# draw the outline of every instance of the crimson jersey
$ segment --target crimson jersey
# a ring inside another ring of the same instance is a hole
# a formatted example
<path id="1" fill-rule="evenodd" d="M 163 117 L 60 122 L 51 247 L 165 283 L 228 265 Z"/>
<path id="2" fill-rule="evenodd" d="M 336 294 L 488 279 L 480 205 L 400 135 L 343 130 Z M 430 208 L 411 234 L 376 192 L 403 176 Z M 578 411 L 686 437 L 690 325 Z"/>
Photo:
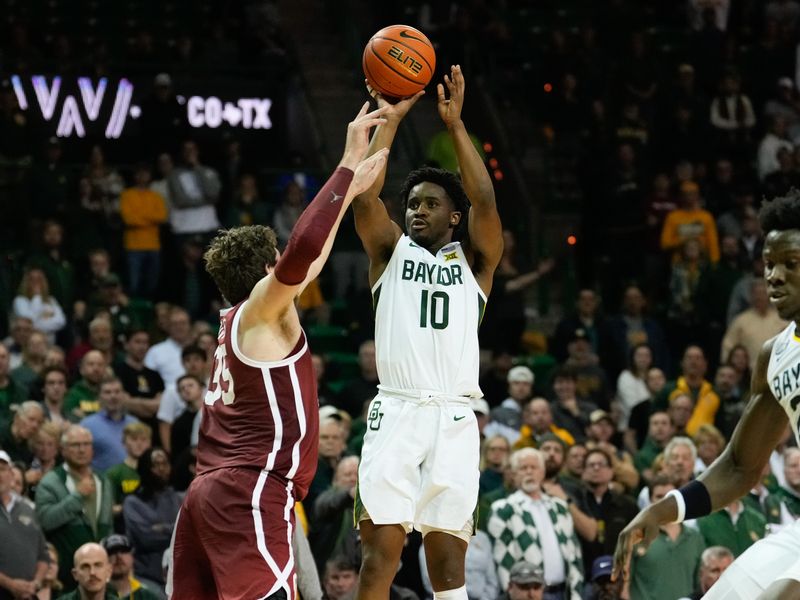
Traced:
<path id="1" fill-rule="evenodd" d="M 220 328 L 212 375 L 205 398 L 197 451 L 197 475 L 217 469 L 241 467 L 260 469 L 292 483 L 294 497 L 299 500 L 305 496 L 317 466 L 319 416 L 316 382 L 309 349 L 304 331 L 288 357 L 277 361 L 265 362 L 248 359 L 238 348 L 237 333 L 243 302 L 220 313 Z"/>

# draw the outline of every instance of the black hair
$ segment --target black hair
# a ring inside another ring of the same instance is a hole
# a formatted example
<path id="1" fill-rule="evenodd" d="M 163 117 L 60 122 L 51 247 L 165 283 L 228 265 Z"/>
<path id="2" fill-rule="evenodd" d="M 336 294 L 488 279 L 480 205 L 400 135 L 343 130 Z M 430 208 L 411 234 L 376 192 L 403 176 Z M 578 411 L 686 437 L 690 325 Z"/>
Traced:
<path id="1" fill-rule="evenodd" d="M 402 185 L 399 198 L 404 212 L 407 208 L 409 195 L 412 188 L 423 182 L 429 182 L 441 186 L 453 204 L 455 210 L 461 213 L 459 224 L 455 226 L 453 233 L 453 240 L 458 241 L 463 238 L 467 229 L 467 223 L 470 203 L 465 193 L 459 176 L 447 170 L 426 166 L 411 171 Z M 402 227 L 405 229 L 405 219 Z"/>
<path id="2" fill-rule="evenodd" d="M 785 195 L 763 203 L 760 209 L 758 217 L 763 231 L 768 234 L 771 231 L 784 231 L 792 229 L 800 229 L 800 190 L 793 187 Z"/>
<path id="3" fill-rule="evenodd" d="M 154 452 L 163 452 L 170 463 L 170 457 L 168 452 L 162 448 L 158 447 L 147 448 L 138 459 L 137 470 L 140 480 L 140 484 L 136 492 L 142 499 L 147 500 L 151 499 L 156 493 L 164 488 L 164 483 L 157 479 L 152 472 L 153 456 Z"/>
<path id="4" fill-rule="evenodd" d="M 182 350 L 181 359 L 184 360 L 191 356 L 197 356 L 201 358 L 205 361 L 207 358 L 205 351 L 199 346 L 195 344 L 191 344 Z"/>

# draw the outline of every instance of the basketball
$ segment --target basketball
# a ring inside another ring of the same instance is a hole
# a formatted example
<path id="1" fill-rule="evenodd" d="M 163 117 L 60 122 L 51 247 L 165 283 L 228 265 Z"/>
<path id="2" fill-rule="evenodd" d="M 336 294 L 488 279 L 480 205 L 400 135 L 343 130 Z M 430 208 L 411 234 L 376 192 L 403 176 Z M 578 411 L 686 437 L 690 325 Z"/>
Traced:
<path id="1" fill-rule="evenodd" d="M 371 87 L 384 96 L 392 98 L 403 98 L 411 96 L 424 88 L 430 81 L 434 73 L 436 60 L 434 48 L 428 38 L 420 31 L 412 27 L 404 25 L 393 25 L 382 29 L 370 38 L 364 50 L 362 62 L 364 73 Z"/>

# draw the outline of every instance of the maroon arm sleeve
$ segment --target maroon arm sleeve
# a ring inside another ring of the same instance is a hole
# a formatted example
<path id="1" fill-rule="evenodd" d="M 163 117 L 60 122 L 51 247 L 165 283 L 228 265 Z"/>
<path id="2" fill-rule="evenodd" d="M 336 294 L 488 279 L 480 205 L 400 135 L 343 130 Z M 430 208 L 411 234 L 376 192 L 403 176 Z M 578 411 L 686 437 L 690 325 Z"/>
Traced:
<path id="1" fill-rule="evenodd" d="M 281 256 L 274 271 L 276 279 L 286 285 L 298 285 L 304 281 L 311 265 L 319 256 L 341 210 L 341 205 L 355 173 L 344 167 L 338 167 L 299 218 L 293 229 L 285 251 Z"/>

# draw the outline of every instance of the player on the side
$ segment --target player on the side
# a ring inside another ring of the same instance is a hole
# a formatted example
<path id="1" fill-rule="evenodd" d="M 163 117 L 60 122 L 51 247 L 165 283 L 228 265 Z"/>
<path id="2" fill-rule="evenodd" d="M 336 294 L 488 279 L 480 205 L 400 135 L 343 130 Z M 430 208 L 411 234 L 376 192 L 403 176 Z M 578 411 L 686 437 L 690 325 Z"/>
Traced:
<path id="1" fill-rule="evenodd" d="M 338 167 L 296 223 L 283 255 L 278 253 L 274 231 L 264 226 L 247 226 L 220 232 L 205 254 L 207 270 L 232 308 L 221 311 L 219 341 L 205 403 L 197 452 L 197 475 L 186 494 L 176 526 L 168 592 L 173 600 L 249 600 L 260 598 L 292 600 L 295 596 L 294 560 L 291 548 L 295 500 L 304 498 L 317 465 L 318 425 L 318 399 L 310 352 L 295 306 L 295 297 L 318 275 L 327 259 L 341 219 L 354 196 L 368 188 L 385 166 L 386 152 L 366 158 L 371 128 L 384 122 L 385 107 L 367 114 L 368 102 L 348 126 L 345 150 Z"/>
<path id="2" fill-rule="evenodd" d="M 414 527 L 423 533 L 427 564 L 435 598 L 467 599 L 464 561 L 478 495 L 479 463 L 479 433 L 469 399 L 482 396 L 478 384 L 479 362 L 478 329 L 495 270 L 502 253 L 502 229 L 496 206 L 492 181 L 461 120 L 465 83 L 460 67 L 454 66 L 445 78 L 449 100 L 441 83 L 438 87 L 438 111 L 454 142 L 462 179 L 447 171 L 425 168 L 410 172 L 401 192 L 407 235 L 391 220 L 379 195 L 384 179 L 383 171 L 371 188 L 353 201 L 356 228 L 370 260 L 369 276 L 375 310 L 375 339 L 380 391 L 370 406 L 359 474 L 355 516 L 361 531 L 363 557 L 357 599 L 367 600 L 387 599 L 407 533 Z M 377 129 L 370 148 L 374 151 L 390 147 L 400 121 L 422 94 L 389 106 L 378 96 L 379 104 L 387 108 L 386 123 Z"/>
<path id="3" fill-rule="evenodd" d="M 782 318 L 791 322 L 783 332 L 765 343 L 758 357 L 752 380 L 752 397 L 723 454 L 695 480 L 642 511 L 620 534 L 615 555 L 614 576 L 628 577 L 631 554 L 637 543 L 645 547 L 657 536 L 661 524 L 696 518 L 720 509 L 749 492 L 760 479 L 763 468 L 784 433 L 788 418 L 796 438 L 800 439 L 800 336 L 796 331 L 800 318 L 800 192 L 793 189 L 790 193 L 763 205 L 759 215 L 763 231 L 767 232 L 763 253 L 765 265 L 764 274 L 771 300 Z M 733 563 L 703 598 L 711 600 L 764 600 L 800 598 L 800 520 L 791 526 L 754 544 Z"/>

